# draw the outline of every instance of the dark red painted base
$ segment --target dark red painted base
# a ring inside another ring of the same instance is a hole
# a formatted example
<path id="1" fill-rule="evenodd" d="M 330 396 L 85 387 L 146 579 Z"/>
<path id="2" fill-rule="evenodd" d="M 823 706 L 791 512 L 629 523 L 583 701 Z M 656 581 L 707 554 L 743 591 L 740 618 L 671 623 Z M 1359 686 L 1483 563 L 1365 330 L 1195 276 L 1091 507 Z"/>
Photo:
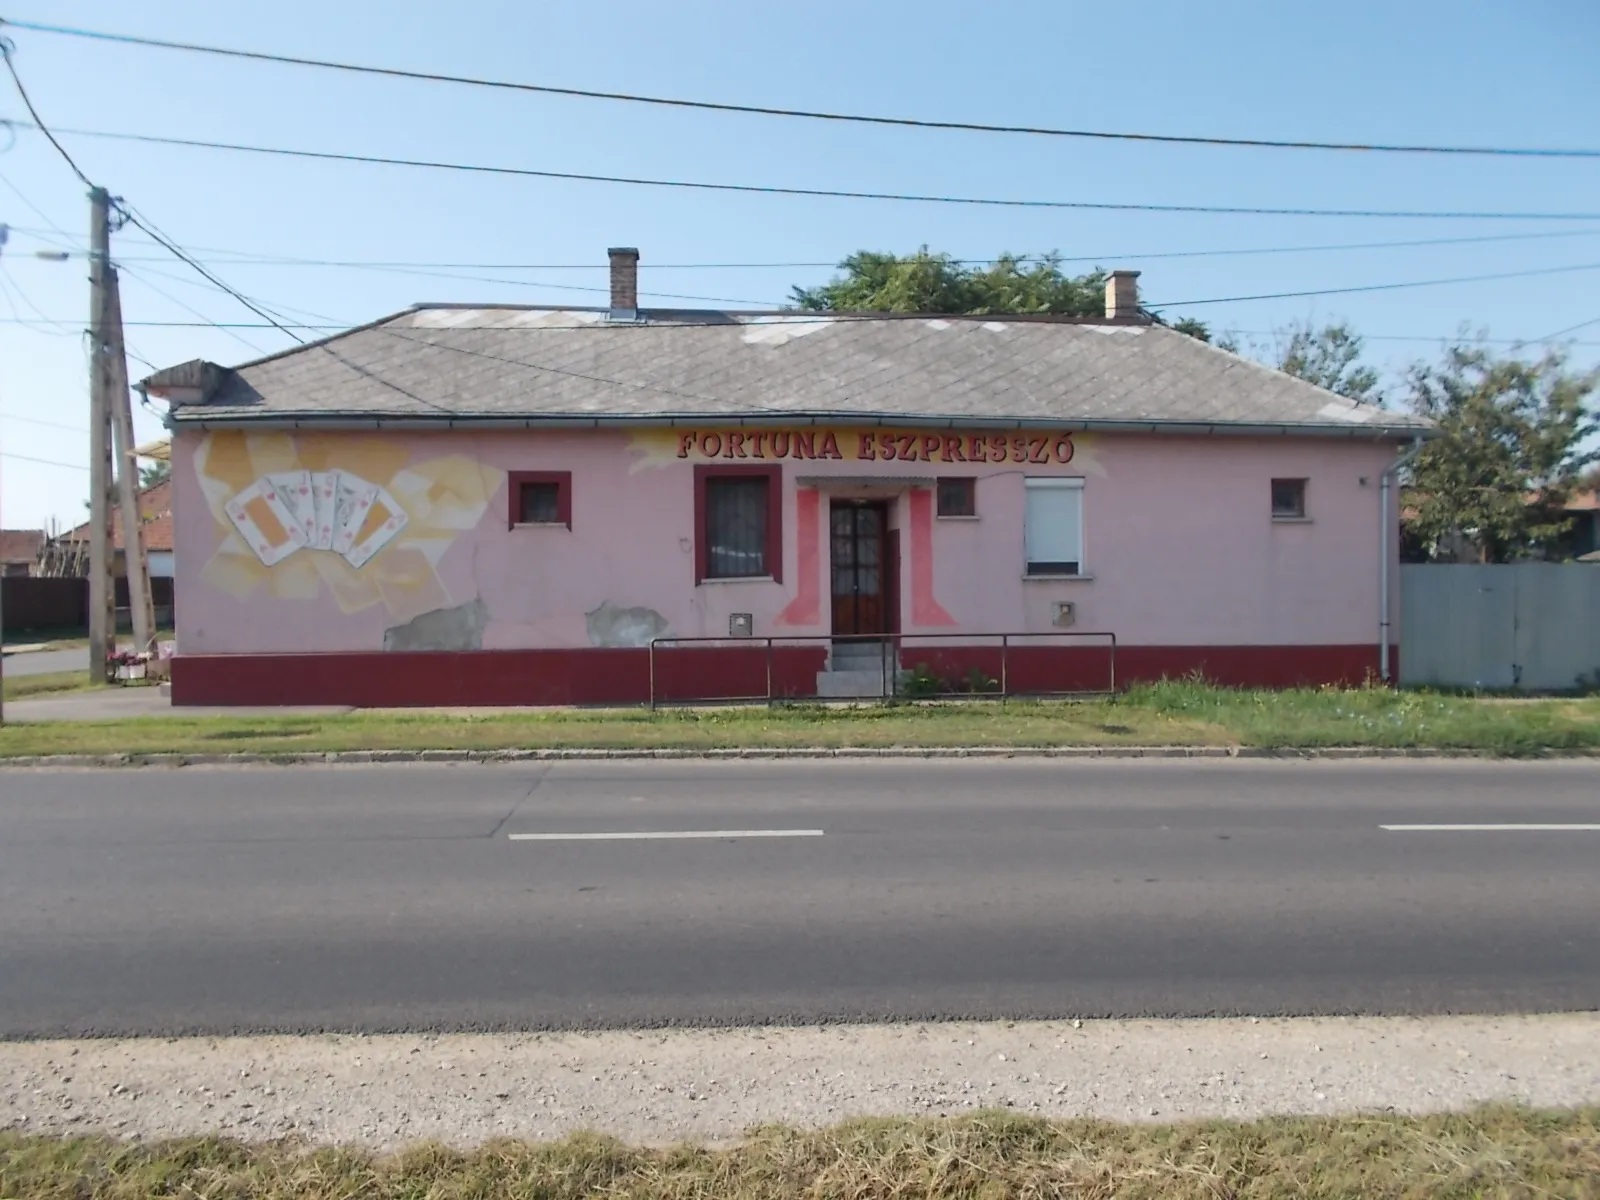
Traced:
<path id="1" fill-rule="evenodd" d="M 296 654 L 180 655 L 172 661 L 172 703 L 199 706 L 268 705 L 347 705 L 361 707 L 586 705 L 645 703 L 651 694 L 649 653 L 642 649 L 587 648 L 456 652 L 376 652 Z M 1356 685 L 1378 676 L 1377 645 L 1330 646 L 1122 646 L 1115 651 L 1116 686 L 1201 674 L 1210 682 L 1227 686 L 1279 688 L 1306 685 Z M 761 645 L 673 649 L 656 655 L 655 697 L 664 701 L 749 699 L 767 696 L 768 654 Z M 1107 647 L 1011 647 L 1004 666 L 1008 693 L 1104 691 L 1111 685 L 1111 656 Z M 911 670 L 921 665 L 944 681 L 964 681 L 975 671 L 998 681 L 1003 668 L 997 646 L 921 648 L 911 644 L 902 649 L 902 665 Z M 771 652 L 772 693 L 780 698 L 813 696 L 826 651 L 820 646 L 775 646 Z"/>

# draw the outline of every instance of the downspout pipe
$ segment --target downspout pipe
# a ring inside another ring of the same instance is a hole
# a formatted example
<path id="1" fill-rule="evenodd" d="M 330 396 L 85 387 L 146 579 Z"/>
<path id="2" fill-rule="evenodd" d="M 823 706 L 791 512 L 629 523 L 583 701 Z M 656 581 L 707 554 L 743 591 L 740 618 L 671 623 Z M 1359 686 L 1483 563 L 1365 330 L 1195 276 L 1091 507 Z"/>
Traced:
<path id="1" fill-rule="evenodd" d="M 1422 448 L 1422 439 L 1416 439 L 1410 448 L 1398 456 L 1380 475 L 1380 597 L 1379 652 L 1380 678 L 1386 684 L 1392 682 L 1393 676 L 1390 659 L 1392 600 L 1390 540 L 1397 523 L 1391 516 L 1390 496 L 1400 471 L 1414 460 Z"/>

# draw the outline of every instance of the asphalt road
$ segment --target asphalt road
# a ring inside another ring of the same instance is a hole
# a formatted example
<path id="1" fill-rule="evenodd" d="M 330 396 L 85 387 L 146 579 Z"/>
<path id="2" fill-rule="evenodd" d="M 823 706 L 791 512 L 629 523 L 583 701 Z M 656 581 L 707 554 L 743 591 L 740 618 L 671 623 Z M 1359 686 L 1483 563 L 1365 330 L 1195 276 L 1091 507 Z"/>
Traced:
<path id="1" fill-rule="evenodd" d="M 948 761 L 665 763 L 80 772 L 0 771 L 0 1035 L 572 1027 L 954 1017 L 1487 1012 L 1600 1008 L 1600 830 L 1384 831 L 1382 824 L 1600 824 L 1600 763 L 1164 761 Z M 786 836 L 553 840 L 549 836 L 717 831 Z"/>
<path id="2" fill-rule="evenodd" d="M 73 648 L 61 650 L 5 654 L 3 665 L 4 676 L 14 677 L 80 671 L 87 673 L 89 666 L 89 651 L 85 648 Z"/>

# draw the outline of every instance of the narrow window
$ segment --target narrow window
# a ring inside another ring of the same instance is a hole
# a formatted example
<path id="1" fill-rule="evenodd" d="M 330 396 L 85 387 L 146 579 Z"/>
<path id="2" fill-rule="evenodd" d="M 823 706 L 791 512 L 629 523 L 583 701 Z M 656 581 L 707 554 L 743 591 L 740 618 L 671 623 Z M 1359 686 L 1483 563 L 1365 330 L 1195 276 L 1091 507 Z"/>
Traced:
<path id="1" fill-rule="evenodd" d="M 1272 479 L 1271 484 L 1271 514 L 1274 519 L 1287 520 L 1305 519 L 1307 515 L 1306 500 L 1306 479 L 1297 478 L 1293 479 Z"/>
<path id="2" fill-rule="evenodd" d="M 1078 479 L 1048 479 L 1030 478 L 1025 480 L 1026 505 L 1025 530 L 1026 575 L 1040 577 L 1082 575 L 1082 510 L 1083 482 Z"/>
<path id="3" fill-rule="evenodd" d="M 942 517 L 976 517 L 975 492 L 975 477 L 945 477 L 937 480 L 937 516 Z"/>
<path id="4" fill-rule="evenodd" d="M 510 507 L 509 522 L 512 527 L 528 525 L 571 526 L 571 472 L 510 472 L 508 482 Z"/>
<path id="5" fill-rule="evenodd" d="M 715 579 L 769 576 L 769 508 L 772 502 L 770 480 L 763 476 L 709 477 L 705 483 L 705 577 Z"/>

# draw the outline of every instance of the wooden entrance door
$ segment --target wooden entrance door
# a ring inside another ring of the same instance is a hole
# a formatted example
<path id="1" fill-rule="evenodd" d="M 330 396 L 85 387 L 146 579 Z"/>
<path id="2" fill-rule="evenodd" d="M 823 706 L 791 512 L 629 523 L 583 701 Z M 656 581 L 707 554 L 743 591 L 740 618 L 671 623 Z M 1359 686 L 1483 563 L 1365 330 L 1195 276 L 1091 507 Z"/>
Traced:
<path id="1" fill-rule="evenodd" d="M 879 635 L 889 631 L 886 558 L 887 506 L 880 503 L 834 500 L 830 509 L 832 632 L 836 635 Z"/>

